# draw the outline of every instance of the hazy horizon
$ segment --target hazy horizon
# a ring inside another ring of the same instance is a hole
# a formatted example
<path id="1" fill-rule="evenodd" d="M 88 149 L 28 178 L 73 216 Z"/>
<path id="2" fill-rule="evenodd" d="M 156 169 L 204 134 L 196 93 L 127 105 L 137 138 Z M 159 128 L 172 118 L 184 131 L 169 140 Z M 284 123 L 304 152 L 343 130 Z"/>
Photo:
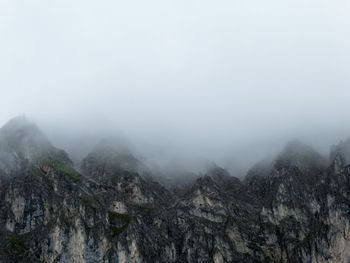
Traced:
<path id="1" fill-rule="evenodd" d="M 257 161 L 279 152 L 288 141 L 298 139 L 312 146 L 326 156 L 330 146 L 350 136 L 350 125 L 348 121 L 350 89 L 350 28 L 350 1 L 264 1 L 134 1 L 130 2 L 102 1 L 32 1 L 27 3 L 16 0 L 0 2 L 0 126 L 13 117 L 24 113 L 39 125 L 55 145 L 69 151 L 74 151 L 74 142 L 79 145 L 91 140 L 91 145 L 83 145 L 87 150 L 100 138 L 113 135 L 123 139 L 138 154 L 157 163 L 165 163 L 175 160 L 181 165 L 189 167 L 198 160 L 211 160 L 229 169 L 245 169 Z"/>

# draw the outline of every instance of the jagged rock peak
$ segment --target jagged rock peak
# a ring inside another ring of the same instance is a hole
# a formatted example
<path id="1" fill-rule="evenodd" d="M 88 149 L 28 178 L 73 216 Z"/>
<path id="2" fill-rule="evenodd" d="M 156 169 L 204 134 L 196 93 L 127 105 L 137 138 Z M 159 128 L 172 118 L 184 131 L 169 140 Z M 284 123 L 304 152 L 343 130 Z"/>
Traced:
<path id="1" fill-rule="evenodd" d="M 65 152 L 54 147 L 37 126 L 37 125 L 23 116 L 19 116 L 12 119 L 5 124 L 0 130 L 0 176 L 8 177 L 10 174 L 22 172 L 31 165 L 46 162 L 56 162 L 71 163 L 71 162 L 68 156 Z"/>
<path id="2" fill-rule="evenodd" d="M 342 156 L 338 152 L 334 158 L 334 159 L 331 166 L 335 174 L 339 174 L 344 165 L 344 161 Z"/>
<path id="3" fill-rule="evenodd" d="M 225 169 L 216 165 L 210 166 L 207 170 L 206 174 L 210 176 L 214 179 L 216 178 L 220 178 L 231 177 L 230 173 Z"/>
<path id="4" fill-rule="evenodd" d="M 314 149 L 310 146 L 303 143 L 299 141 L 295 140 L 288 143 L 281 153 L 278 156 L 275 164 L 275 168 L 287 167 L 294 166 L 300 169 L 309 168 L 321 168 L 325 167 L 328 163 L 326 159 Z"/>
<path id="5" fill-rule="evenodd" d="M 18 116 L 8 121 L 0 130 L 0 139 L 2 143 L 1 146 L 3 147 L 7 146 L 8 147 L 14 146 L 13 147 L 21 145 L 30 144 L 43 147 L 50 147 L 51 145 L 46 137 L 37 126 L 37 125 L 23 116 Z M 5 145 L 5 141 L 7 142 Z"/>
<path id="6" fill-rule="evenodd" d="M 212 185 L 214 182 L 212 178 L 210 176 L 206 175 L 201 177 L 200 177 L 196 180 L 196 184 L 201 185 Z"/>
<path id="7" fill-rule="evenodd" d="M 213 180 L 215 182 L 220 185 L 225 185 L 233 183 L 233 182 L 236 183 L 240 184 L 240 180 L 236 177 L 232 176 L 227 170 L 215 164 L 207 169 L 206 174 L 206 175 L 210 176 Z"/>
<path id="8" fill-rule="evenodd" d="M 23 127 L 36 125 L 31 121 L 24 115 L 20 115 L 13 118 L 8 121 L 7 122 L 2 128 L 3 129 L 17 129 Z"/>
<path id="9" fill-rule="evenodd" d="M 333 145 L 331 148 L 330 155 L 330 159 L 332 162 L 336 159 L 337 155 L 340 155 L 342 159 L 344 165 L 346 165 L 350 164 L 350 137 L 344 141 L 343 140 L 338 143 L 337 145 Z"/>
<path id="10" fill-rule="evenodd" d="M 283 150 L 274 158 L 267 158 L 259 162 L 252 167 L 248 172 L 244 181 L 248 181 L 252 178 L 256 176 L 270 176 L 274 169 L 278 170 L 282 168 L 296 167 L 302 170 L 307 169 L 321 169 L 327 167 L 329 161 L 320 154 L 314 149 L 310 146 L 303 143 L 297 140 L 295 140 L 287 143 Z"/>
<path id="11" fill-rule="evenodd" d="M 246 180 L 255 176 L 266 176 L 270 175 L 274 168 L 275 160 L 276 159 L 268 158 L 256 163 L 256 164 L 248 171 L 246 176 L 245 179 Z"/>
<path id="12" fill-rule="evenodd" d="M 129 172 L 136 173 L 141 171 L 144 167 L 141 161 L 140 161 L 126 148 L 113 140 L 109 139 L 104 139 L 99 142 L 87 156 L 83 159 L 81 169 L 84 174 L 95 179 L 96 180 L 101 181 L 108 182 L 112 179 L 121 174 L 128 174 Z"/>

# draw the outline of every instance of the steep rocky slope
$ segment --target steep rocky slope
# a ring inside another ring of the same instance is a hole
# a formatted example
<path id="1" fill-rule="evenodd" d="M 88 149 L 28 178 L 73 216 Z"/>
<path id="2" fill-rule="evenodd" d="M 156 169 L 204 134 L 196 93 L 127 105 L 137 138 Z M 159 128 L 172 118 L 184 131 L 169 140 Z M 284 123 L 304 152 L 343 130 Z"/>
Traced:
<path id="1" fill-rule="evenodd" d="M 224 169 L 214 166 L 204 175 L 182 191 L 173 191 L 152 180 L 150 176 L 140 176 L 141 162 L 129 153 L 116 148 L 110 144 L 100 144 L 85 158 L 79 173 L 64 152 L 53 147 L 36 126 L 22 118 L 17 118 L 5 125 L 0 132 L 0 262 L 200 262 L 350 262 L 350 169 L 343 155 L 345 146 L 331 155 L 330 162 L 309 147 L 295 142 L 287 145 L 280 155 L 270 161 L 261 163 L 253 168 L 243 182 L 229 175 Z"/>

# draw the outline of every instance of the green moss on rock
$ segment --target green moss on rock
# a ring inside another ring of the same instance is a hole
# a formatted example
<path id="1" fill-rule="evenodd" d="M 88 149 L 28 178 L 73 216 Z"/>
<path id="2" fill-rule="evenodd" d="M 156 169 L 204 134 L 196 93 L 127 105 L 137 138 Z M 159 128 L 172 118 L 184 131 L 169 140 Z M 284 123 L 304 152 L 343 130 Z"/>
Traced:
<path id="1" fill-rule="evenodd" d="M 21 255 L 25 254 L 28 249 L 27 248 L 25 244 L 25 240 L 23 236 L 18 235 L 14 235 L 7 238 L 8 244 L 9 242 L 9 247 L 12 251 L 14 253 Z"/>
<path id="2" fill-rule="evenodd" d="M 132 219 L 132 217 L 127 214 L 122 214 L 114 212 L 108 212 L 108 214 L 109 220 L 111 224 L 110 228 L 112 232 L 113 237 L 118 236 L 127 229 L 128 226 Z M 120 227 L 118 227 L 114 225 L 117 221 L 121 221 L 123 225 Z"/>
<path id="3" fill-rule="evenodd" d="M 80 176 L 81 176 L 73 167 L 67 164 L 61 163 L 60 163 L 53 164 L 52 168 L 59 172 L 65 175 L 72 181 L 76 183 L 80 180 Z"/>

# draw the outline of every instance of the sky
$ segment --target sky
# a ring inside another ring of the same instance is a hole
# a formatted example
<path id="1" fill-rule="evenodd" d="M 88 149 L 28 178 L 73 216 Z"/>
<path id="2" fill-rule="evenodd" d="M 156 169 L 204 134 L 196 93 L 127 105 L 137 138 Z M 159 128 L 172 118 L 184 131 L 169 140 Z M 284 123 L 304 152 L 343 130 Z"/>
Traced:
<path id="1" fill-rule="evenodd" d="M 146 1 L 32 0 L 0 0 L 0 126 L 15 115 L 24 114 L 36 121 L 59 146 L 72 148 L 75 138 L 96 138 L 115 133 L 129 142 L 142 155 L 155 160 L 174 158 L 187 161 L 194 158 L 206 158 L 227 166 L 234 166 L 244 162 L 250 163 L 279 150 L 289 140 L 297 138 L 307 142 L 324 152 L 328 151 L 330 145 L 350 135 L 349 115 L 350 111 L 350 2 L 346 0 L 288 0 L 284 1 L 276 0 L 208 0 Z"/>

